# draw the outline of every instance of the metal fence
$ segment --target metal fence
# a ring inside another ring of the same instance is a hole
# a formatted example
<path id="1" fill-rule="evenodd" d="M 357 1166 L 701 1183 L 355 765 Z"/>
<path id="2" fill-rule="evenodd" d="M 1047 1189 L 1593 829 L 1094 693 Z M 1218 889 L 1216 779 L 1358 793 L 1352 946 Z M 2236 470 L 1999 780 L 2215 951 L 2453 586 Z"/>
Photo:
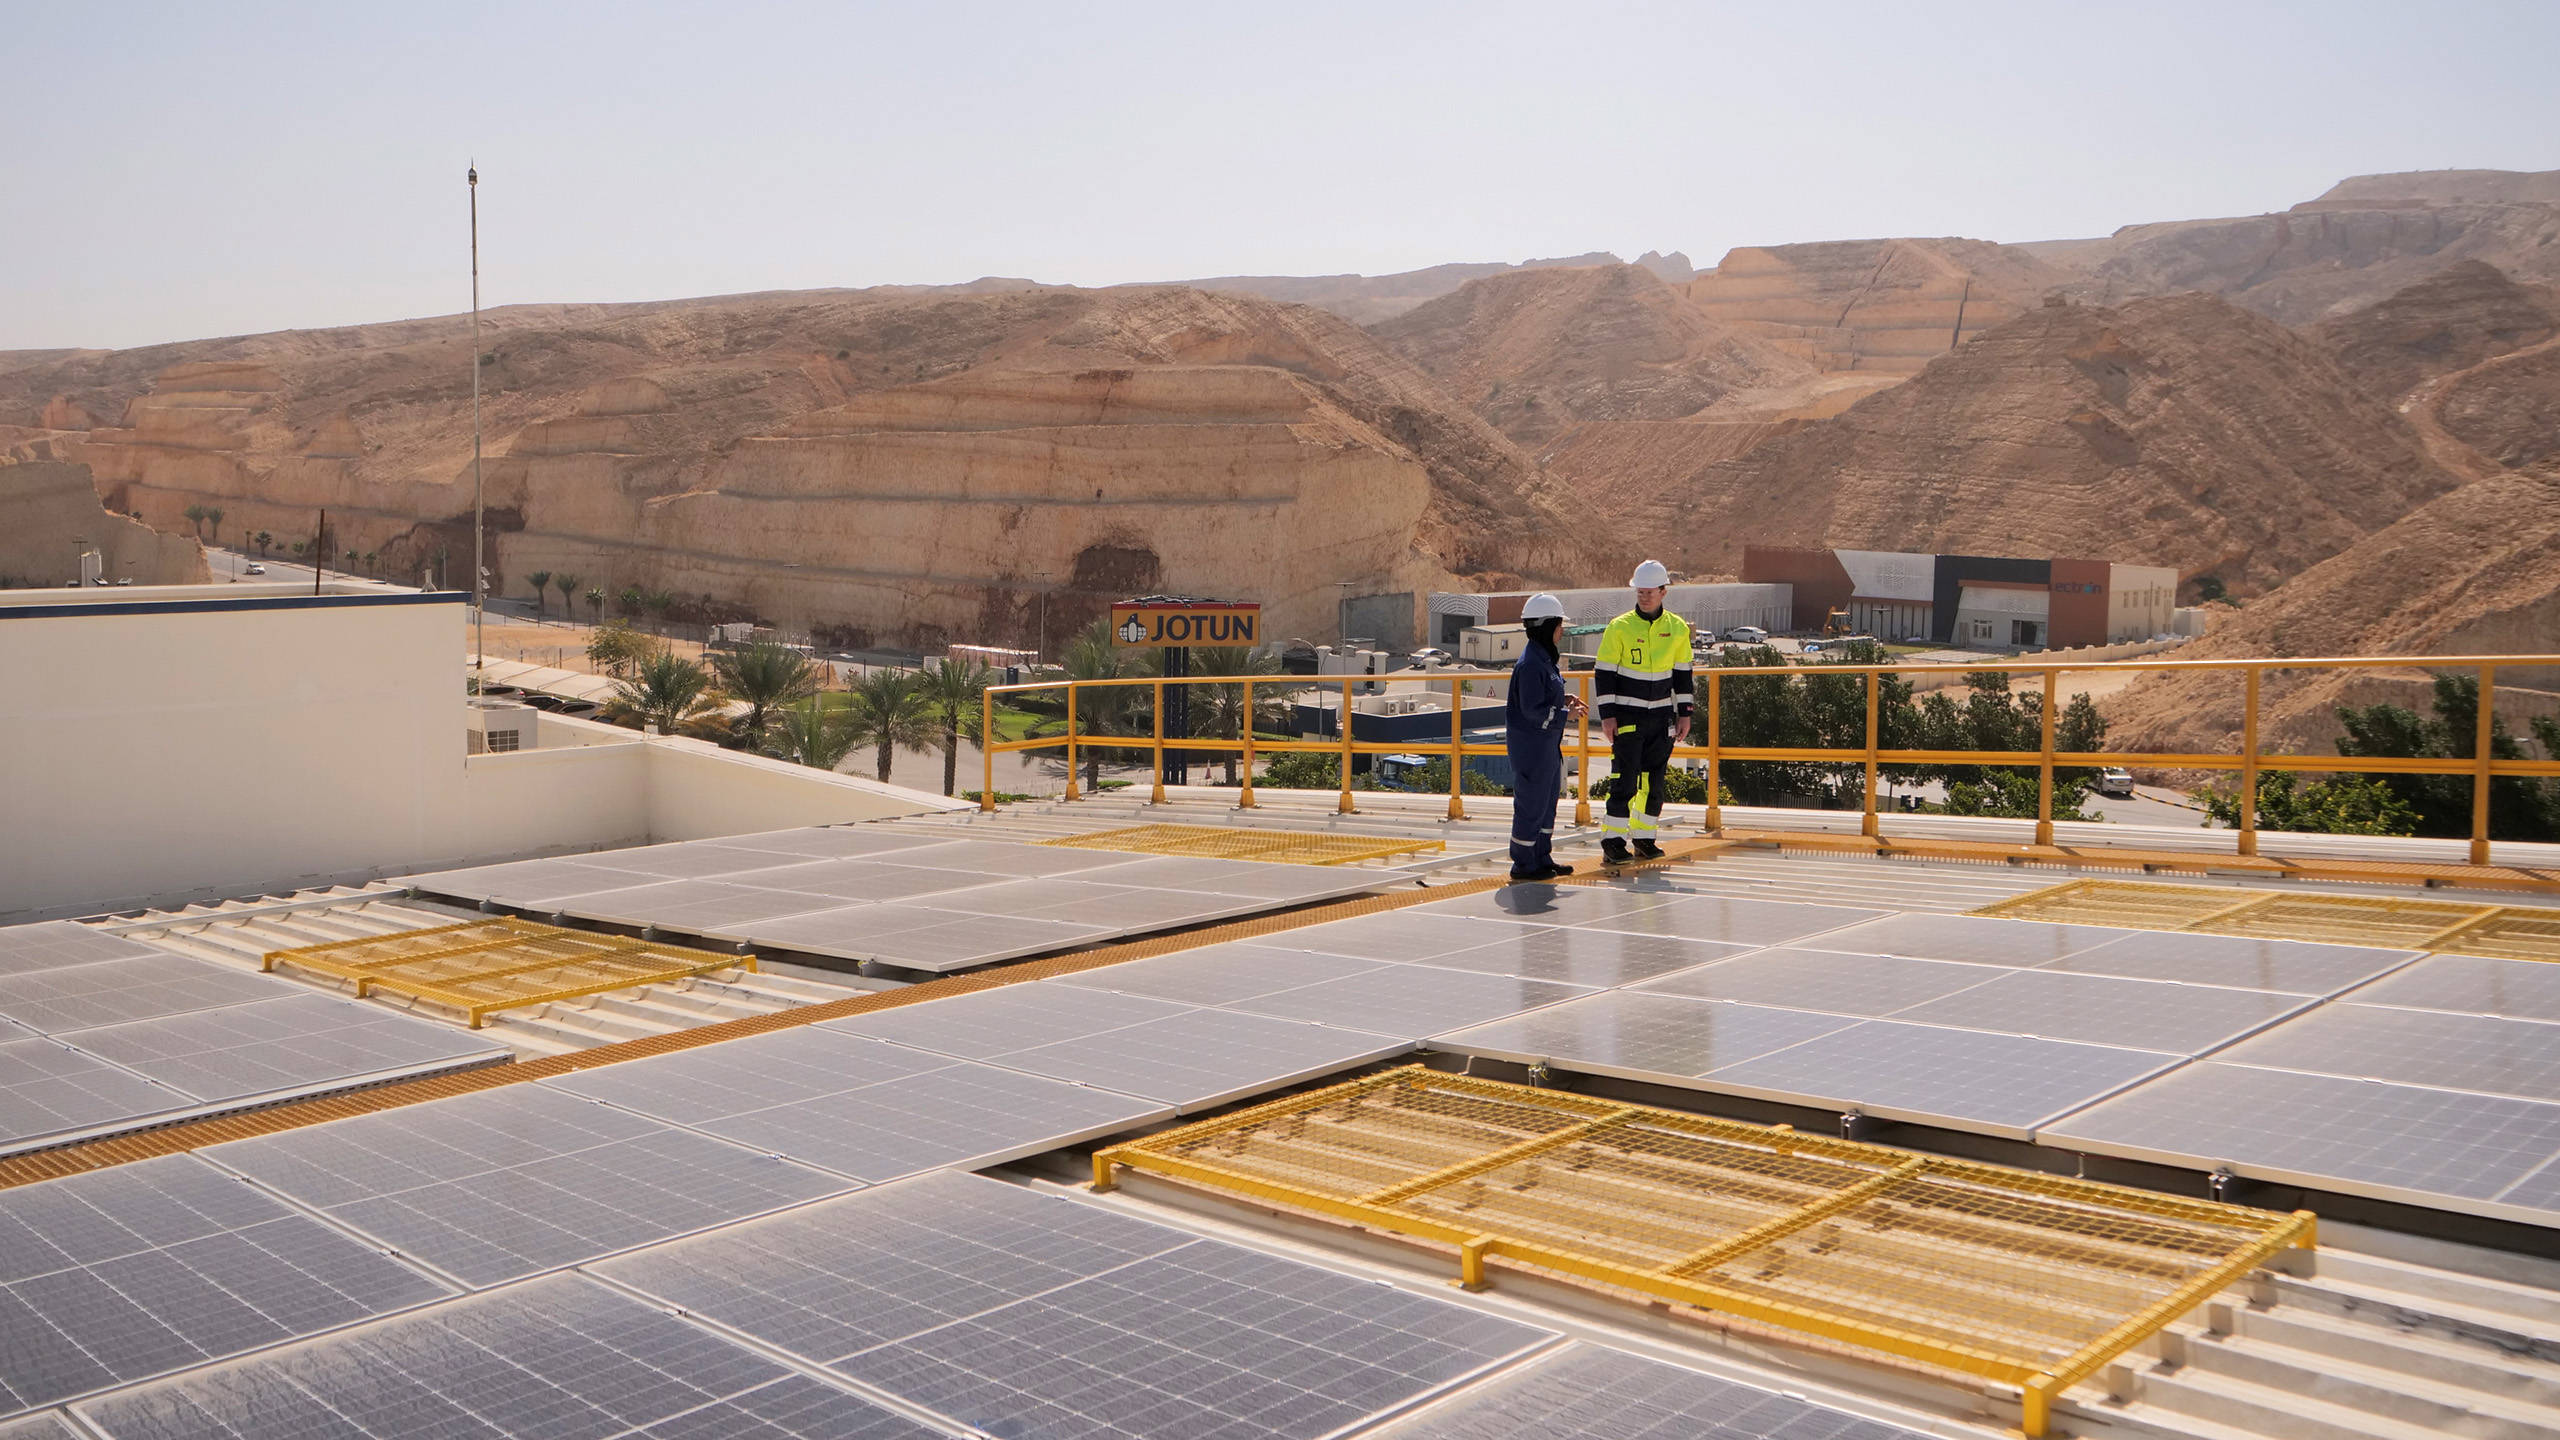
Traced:
<path id="1" fill-rule="evenodd" d="M 1877 781 L 1880 768 L 1930 765 L 2034 769 L 2039 787 L 2034 843 L 2051 846 L 2057 770 L 2126 766 L 2234 773 L 2238 778 L 2237 855 L 2258 854 L 2257 778 L 2266 771 L 2470 776 L 2473 794 L 2470 864 L 2488 865 L 2491 780 L 2504 777 L 2560 777 L 2560 758 L 2494 759 L 2491 744 L 2496 674 L 2500 669 L 2560 671 L 2560 655 L 2398 656 L 2224 660 L 2135 660 L 2076 664 L 2004 660 L 1968 668 L 2040 682 L 2041 744 L 2035 751 L 1882 749 L 1879 740 L 1879 676 L 1947 674 L 1949 666 L 1932 664 L 1820 665 L 1778 668 L 1700 667 L 1701 705 L 1689 743 L 1674 748 L 1674 758 L 1705 762 L 1706 831 L 1723 831 L 1721 769 L 1727 762 L 1762 761 L 1847 765 L 1863 771 L 1861 834 L 1878 836 Z M 1078 749 L 1146 750 L 1155 761 L 1153 801 L 1164 802 L 1164 758 L 1170 753 L 1240 756 L 1240 807 L 1255 806 L 1254 758 L 1293 751 L 1338 755 L 1339 813 L 1356 813 L 1353 782 L 1355 756 L 1414 753 L 1450 759 L 1448 816 L 1465 818 L 1462 756 L 1501 756 L 1501 744 L 1468 744 L 1464 737 L 1465 685 L 1470 681 L 1508 681 L 1508 671 L 1435 671 L 1411 676 L 1185 676 L 1068 680 L 990 687 L 984 701 L 986 772 L 981 808 L 995 808 L 994 755 L 1059 749 L 1067 758 L 1065 798 L 1078 799 Z M 2473 755 L 2465 758 L 2314 755 L 2263 751 L 2260 741 L 2263 679 L 2269 671 L 2454 670 L 2477 674 L 2480 690 Z M 2234 753 L 2070 752 L 2055 749 L 2062 676 L 2180 671 L 2226 672 L 2236 675 L 2243 690 L 2241 743 Z M 1810 677 L 1863 676 L 1866 701 L 1863 745 L 1848 747 L 1728 746 L 1721 737 L 1724 692 L 1731 684 Z M 1339 691 L 1340 735 L 1323 739 L 1274 740 L 1255 736 L 1248 722 L 1235 737 L 1166 735 L 1166 691 L 1177 686 L 1241 686 L 1240 715 L 1254 716 L 1256 693 Z M 1351 720 L 1357 692 L 1383 683 L 1448 689 L 1451 731 L 1447 742 L 1357 741 Z M 1144 734 L 1103 733 L 1078 727 L 1079 701 L 1108 690 L 1134 688 L 1151 691 L 1152 731 Z M 1064 693 L 1066 727 L 1062 734 L 996 741 L 995 710 L 1004 697 Z M 1578 767 L 1576 826 L 1591 824 L 1591 762 L 1611 752 L 1594 741 L 1595 722 L 1587 715 L 1563 751 Z M 1593 677 L 1586 672 L 1566 676 L 1588 704 Z"/>

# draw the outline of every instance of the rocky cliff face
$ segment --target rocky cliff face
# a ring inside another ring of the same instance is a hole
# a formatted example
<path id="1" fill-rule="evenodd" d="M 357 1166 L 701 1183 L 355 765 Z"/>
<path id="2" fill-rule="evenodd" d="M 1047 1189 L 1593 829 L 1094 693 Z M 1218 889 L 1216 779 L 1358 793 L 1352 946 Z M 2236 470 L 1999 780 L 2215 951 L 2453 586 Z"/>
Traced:
<path id="1" fill-rule="evenodd" d="M 1680 536 L 1676 564 L 1707 573 L 1733 566 L 1744 542 L 2030 556 L 2089 556 L 2174 566 L 2186 577 L 2215 574 L 2243 595 L 2302 571 L 2458 483 L 2428 458 L 2411 427 L 2347 377 L 2322 349 L 2297 333 L 2210 296 L 2186 295 L 2116 307 L 2041 305 L 1972 340 L 1898 388 L 1866 399 L 1837 419 L 1787 434 L 1672 485 L 1592 492 L 1598 506 L 1628 525 L 1647 523 Z"/>
<path id="2" fill-rule="evenodd" d="M 190 538 L 159 532 L 122 514 L 110 514 L 101 507 L 89 472 L 81 465 L 48 460 L 0 461 L 0 588 L 49 587 L 76 581 L 80 575 L 77 540 L 100 554 L 102 576 L 111 580 L 128 579 L 137 585 L 196 583 L 210 579 L 203 546 Z"/>
<path id="3" fill-rule="evenodd" d="M 2545 287 L 2523 285 L 2493 265 L 2477 260 L 2459 262 L 2377 303 L 2325 321 L 2312 332 L 2351 376 L 2382 398 L 2398 403 L 2422 384 L 2544 342 L 2560 332 L 2560 295 Z"/>
<path id="4" fill-rule="evenodd" d="M 1263 599 L 1300 629 L 1328 631 L 1338 579 L 1381 594 L 1487 575 L 1578 575 L 1589 558 L 1551 485 L 1499 434 L 1353 325 L 1307 308 L 1171 288 L 1085 292 L 1002 286 L 960 296 L 819 292 L 633 306 L 516 308 L 483 317 L 484 484 L 502 589 L 519 594 L 531 569 L 576 573 L 589 585 L 667 589 L 706 608 L 896 639 L 1028 640 L 1040 593 L 1065 613 L 1160 584 Z M 408 580 L 430 570 L 461 584 L 472 503 L 469 323 L 447 319 L 43 359 L 0 372 L 0 418 L 96 469 L 99 493 L 166 530 L 182 530 L 188 504 L 220 504 L 228 532 L 306 538 L 325 506 L 335 554 L 373 552 L 376 572 Z"/>

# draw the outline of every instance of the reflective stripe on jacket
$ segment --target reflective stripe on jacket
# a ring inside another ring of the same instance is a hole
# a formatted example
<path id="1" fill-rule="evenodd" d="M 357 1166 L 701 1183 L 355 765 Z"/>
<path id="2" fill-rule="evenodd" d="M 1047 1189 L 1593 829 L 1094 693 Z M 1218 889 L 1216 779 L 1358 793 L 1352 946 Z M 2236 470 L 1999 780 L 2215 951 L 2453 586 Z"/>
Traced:
<path id="1" fill-rule="evenodd" d="M 1686 621 L 1666 609 L 1650 621 L 1634 610 L 1615 617 L 1603 634 L 1595 668 L 1595 701 L 1600 718 L 1632 724 L 1690 714 L 1694 705 L 1691 629 Z"/>

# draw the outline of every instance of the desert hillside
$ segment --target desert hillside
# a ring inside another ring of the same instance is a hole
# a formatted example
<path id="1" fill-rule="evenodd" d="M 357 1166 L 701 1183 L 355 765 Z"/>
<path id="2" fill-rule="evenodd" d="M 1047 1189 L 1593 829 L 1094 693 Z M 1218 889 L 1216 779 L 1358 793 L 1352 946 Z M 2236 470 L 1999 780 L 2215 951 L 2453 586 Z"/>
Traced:
<path id="1" fill-rule="evenodd" d="M 1364 593 L 1403 593 L 1481 575 L 1580 575 L 1590 562 L 1551 485 L 1497 432 L 1351 323 L 1307 307 L 1165 287 L 1096 292 L 1005 286 L 971 294 L 790 293 L 632 306 L 516 307 L 484 316 L 486 473 L 501 587 L 518 594 L 532 569 L 573 570 L 590 583 L 672 590 L 703 617 L 753 615 L 879 641 L 1025 640 L 1045 594 L 1052 630 L 1134 589 L 1169 588 L 1264 598 L 1276 629 L 1329 632 L 1339 580 Z M 108 505 L 177 532 L 188 504 L 222 505 L 229 533 L 303 537 L 326 506 L 336 549 L 375 553 L 379 571 L 408 578 L 467 553 L 471 493 L 469 321 L 450 318 L 46 358 L 0 372 L 1 442 L 88 464 Z M 911 403 L 876 399 L 915 386 L 928 392 Z"/>
<path id="2" fill-rule="evenodd" d="M 1190 288 L 1311 305 L 1363 325 L 1385 321 L 1447 294 L 1475 279 L 1541 269 L 1581 268 L 1622 263 L 1614 253 L 1594 252 L 1583 255 L 1510 262 L 1453 263 L 1379 276 L 1348 274 L 1320 276 L 1225 276 L 1178 282 Z M 1667 256 L 1649 250 L 1635 263 L 1668 281 L 1685 284 L 1695 273 L 1687 257 L 1676 250 Z"/>

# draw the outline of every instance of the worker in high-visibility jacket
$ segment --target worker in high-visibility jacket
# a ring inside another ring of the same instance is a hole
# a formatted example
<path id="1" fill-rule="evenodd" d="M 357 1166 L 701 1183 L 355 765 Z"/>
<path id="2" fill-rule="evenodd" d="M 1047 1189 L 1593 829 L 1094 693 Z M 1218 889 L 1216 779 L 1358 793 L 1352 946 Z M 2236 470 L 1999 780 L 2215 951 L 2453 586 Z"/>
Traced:
<path id="1" fill-rule="evenodd" d="M 1655 838 L 1667 791 L 1667 772 L 1672 748 L 1687 738 L 1694 706 L 1691 629 L 1682 618 L 1665 610 L 1670 575 L 1658 561 L 1646 560 L 1633 571 L 1636 608 L 1613 619 L 1603 634 L 1595 667 L 1594 698 L 1613 757 L 1604 821 L 1603 856 L 1606 864 L 1623 864 L 1631 857 L 1654 858 L 1662 853 Z"/>

